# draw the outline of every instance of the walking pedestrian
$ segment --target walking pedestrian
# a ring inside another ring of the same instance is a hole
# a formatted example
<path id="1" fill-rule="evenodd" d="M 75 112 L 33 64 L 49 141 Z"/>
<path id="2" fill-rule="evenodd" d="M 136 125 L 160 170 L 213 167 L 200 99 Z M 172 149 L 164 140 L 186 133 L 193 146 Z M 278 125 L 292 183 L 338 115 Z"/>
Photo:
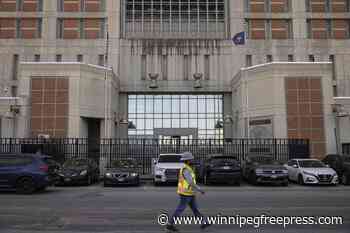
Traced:
<path id="1" fill-rule="evenodd" d="M 174 213 L 170 219 L 166 229 L 173 232 L 177 232 L 179 231 L 174 225 L 174 218 L 179 217 L 188 205 L 191 209 L 193 213 L 196 217 L 202 217 L 202 223 L 201 228 L 202 230 L 212 225 L 208 223 L 198 209 L 198 206 L 196 200 L 196 192 L 200 192 L 203 196 L 205 193 L 196 183 L 196 176 L 192 166 L 194 158 L 191 152 L 184 152 L 180 160 L 184 162 L 184 166 L 180 170 L 179 175 L 177 192 L 179 196 L 180 200 L 179 204 L 176 209 Z"/>

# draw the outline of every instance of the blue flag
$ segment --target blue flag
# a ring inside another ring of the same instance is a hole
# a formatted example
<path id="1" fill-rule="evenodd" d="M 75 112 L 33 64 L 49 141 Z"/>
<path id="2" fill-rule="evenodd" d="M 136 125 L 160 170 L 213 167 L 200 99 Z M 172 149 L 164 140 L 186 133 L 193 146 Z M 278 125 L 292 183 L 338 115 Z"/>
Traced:
<path id="1" fill-rule="evenodd" d="M 245 32 L 243 31 L 244 32 L 240 32 L 235 35 L 232 39 L 232 40 L 235 45 L 244 45 L 245 43 Z"/>

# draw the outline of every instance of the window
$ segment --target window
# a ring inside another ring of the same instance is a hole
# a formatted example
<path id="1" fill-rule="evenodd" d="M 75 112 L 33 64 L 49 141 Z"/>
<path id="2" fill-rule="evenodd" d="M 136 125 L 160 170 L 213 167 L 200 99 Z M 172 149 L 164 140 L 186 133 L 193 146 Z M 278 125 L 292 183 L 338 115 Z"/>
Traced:
<path id="1" fill-rule="evenodd" d="M 83 62 L 83 56 L 84 55 L 81 54 L 77 55 L 77 62 Z"/>
<path id="2" fill-rule="evenodd" d="M 246 59 L 245 66 L 248 67 L 252 66 L 252 55 L 248 54 L 247 56 L 246 54 Z"/>
<path id="3" fill-rule="evenodd" d="M 315 58 L 314 55 L 309 55 L 309 61 L 311 62 L 315 62 Z"/>
<path id="4" fill-rule="evenodd" d="M 14 54 L 13 56 L 12 67 L 12 80 L 17 80 L 18 65 L 19 61 L 19 56 L 18 54 Z"/>
<path id="5" fill-rule="evenodd" d="M 294 58 L 293 54 L 289 54 L 288 57 L 288 62 L 294 62 Z"/>
<path id="6" fill-rule="evenodd" d="M 35 54 L 34 57 L 34 61 L 36 62 L 40 62 L 40 54 Z"/>
<path id="7" fill-rule="evenodd" d="M 272 0 L 244 0 L 245 4 L 245 10 L 248 12 L 274 12 L 272 13 L 288 12 L 290 9 L 290 0 L 278 0 L 280 1 Z"/>
<path id="8" fill-rule="evenodd" d="M 305 0 L 306 8 L 307 12 L 349 12 L 349 7 L 350 1 L 348 0 L 321 0 L 323 1 L 315 0 Z"/>
<path id="9" fill-rule="evenodd" d="M 146 80 L 147 78 L 147 56 L 145 55 L 141 55 L 141 80 Z"/>
<path id="10" fill-rule="evenodd" d="M 161 0 L 147 0 L 143 1 L 137 0 L 125 0 L 124 27 L 124 32 L 126 37 L 153 37 L 151 38 L 168 36 L 170 38 L 178 37 L 179 38 L 193 38 L 193 35 L 203 38 L 210 37 L 221 38 L 225 37 L 226 28 L 225 15 L 225 0 L 212 0 L 208 1 L 198 0 Z"/>
<path id="11" fill-rule="evenodd" d="M 57 62 L 61 62 L 62 60 L 62 55 L 61 54 L 57 54 L 56 57 L 55 61 Z"/>
<path id="12" fill-rule="evenodd" d="M 143 138 L 155 138 L 155 128 L 188 128 L 188 127 L 197 129 L 198 138 L 203 139 L 219 139 L 223 138 L 223 129 L 219 129 L 214 126 L 223 120 L 223 112 L 222 108 L 223 104 L 223 95 L 128 95 L 128 120 L 133 122 L 137 129 L 129 129 L 129 138 L 134 138 L 138 137 Z"/>
<path id="13" fill-rule="evenodd" d="M 209 80 L 210 78 L 210 56 L 208 55 L 204 55 L 204 78 L 205 80 Z"/>
<path id="14" fill-rule="evenodd" d="M 272 55 L 267 55 L 266 58 L 266 62 L 269 63 L 273 62 L 273 58 Z"/>
<path id="15" fill-rule="evenodd" d="M 32 11 L 30 12 L 37 11 L 42 11 L 43 9 L 43 0 L 38 0 L 25 3 L 25 1 L 23 0 L 16 0 L 16 10 L 19 11 Z M 37 8 L 33 9 L 33 7 L 34 6 Z M 27 4 L 29 5 L 26 5 Z"/>
<path id="16" fill-rule="evenodd" d="M 88 18 L 84 19 L 82 18 L 57 18 L 57 38 L 62 39 L 96 39 L 105 38 L 106 34 L 106 18 Z"/>
<path id="17" fill-rule="evenodd" d="M 167 74 L 168 76 L 168 62 L 167 57 L 168 59 L 167 55 L 162 55 L 161 60 L 161 70 L 162 78 L 163 80 L 167 80 L 168 79 Z"/>
<path id="18" fill-rule="evenodd" d="M 98 54 L 98 65 L 101 66 L 105 66 L 105 55 L 104 54 L 100 54 L 99 56 Z"/>

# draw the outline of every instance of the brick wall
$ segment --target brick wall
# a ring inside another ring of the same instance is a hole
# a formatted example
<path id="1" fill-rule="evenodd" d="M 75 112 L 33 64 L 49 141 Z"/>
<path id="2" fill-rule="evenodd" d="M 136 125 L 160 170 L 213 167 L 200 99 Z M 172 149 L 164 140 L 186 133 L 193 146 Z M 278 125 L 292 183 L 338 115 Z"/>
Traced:
<path id="1" fill-rule="evenodd" d="M 38 27 L 39 21 L 36 19 L 31 19 L 25 18 L 27 19 L 21 19 L 20 24 L 20 30 L 21 38 L 26 39 L 32 39 L 37 38 L 39 37 L 38 33 Z"/>
<path id="2" fill-rule="evenodd" d="M 0 11 L 16 11 L 16 0 L 0 0 Z"/>
<path id="3" fill-rule="evenodd" d="M 81 8 L 80 3 L 81 5 L 81 1 L 79 0 L 64 0 L 63 6 L 63 10 L 66 12 L 79 12 Z"/>
<path id="4" fill-rule="evenodd" d="M 31 128 L 32 136 L 35 137 L 39 134 L 48 134 L 52 137 L 67 137 L 68 117 L 68 113 L 69 93 L 68 95 L 69 82 L 67 78 L 54 78 L 48 77 L 46 78 L 32 78 L 31 85 L 32 110 L 31 115 Z"/>
<path id="5" fill-rule="evenodd" d="M 265 0 L 250 0 L 250 11 L 253 12 L 265 12 Z"/>
<path id="6" fill-rule="evenodd" d="M 101 21 L 100 19 L 85 19 L 84 22 L 84 31 L 85 39 L 95 39 L 99 38 L 100 31 Z"/>
<path id="7" fill-rule="evenodd" d="M 271 12 L 275 13 L 284 12 L 286 11 L 288 4 L 288 0 L 271 0 Z"/>
<path id="8" fill-rule="evenodd" d="M 16 36 L 16 20 L 13 18 L 1 18 L 0 21 L 0 38 L 2 39 L 15 38 Z"/>
<path id="9" fill-rule="evenodd" d="M 102 1 L 104 0 L 85 0 L 85 11 L 90 12 L 96 12 L 101 10 L 102 6 Z"/>
<path id="10" fill-rule="evenodd" d="M 309 139 L 311 147 L 311 156 L 317 158 L 321 158 L 325 156 L 326 152 L 325 133 L 323 111 L 323 103 L 321 79 L 317 78 L 295 77 L 297 78 L 286 78 L 285 81 L 287 112 L 287 120 L 288 138 L 296 138 Z"/>
<path id="11" fill-rule="evenodd" d="M 288 25 L 288 21 L 284 20 L 271 20 L 271 35 L 272 39 L 288 39 L 289 35 L 288 34 L 289 29 Z"/>
<path id="12" fill-rule="evenodd" d="M 23 0 L 22 10 L 28 12 L 32 12 L 37 11 L 38 7 L 38 0 Z"/>
<path id="13" fill-rule="evenodd" d="M 265 20 L 260 20 L 256 19 L 250 21 L 250 39 L 265 39 Z"/>
<path id="14" fill-rule="evenodd" d="M 80 28 L 79 30 L 80 24 L 80 20 L 78 19 L 64 19 L 63 24 L 63 38 L 66 39 L 79 39 L 80 37 Z"/>
<path id="15" fill-rule="evenodd" d="M 332 0 L 331 9 L 332 12 L 346 12 L 347 8 L 347 1 L 349 0 Z"/>
<path id="16" fill-rule="evenodd" d="M 334 39 L 347 39 L 349 36 L 349 21 L 345 20 L 333 20 L 332 23 L 332 34 Z"/>
<path id="17" fill-rule="evenodd" d="M 326 0 L 310 0 L 310 10 L 313 12 L 326 12 Z"/>
<path id="18" fill-rule="evenodd" d="M 314 19 L 310 21 L 311 25 L 311 35 L 313 39 L 327 39 L 328 35 L 327 28 L 327 24 L 326 20 L 316 19 Z"/>

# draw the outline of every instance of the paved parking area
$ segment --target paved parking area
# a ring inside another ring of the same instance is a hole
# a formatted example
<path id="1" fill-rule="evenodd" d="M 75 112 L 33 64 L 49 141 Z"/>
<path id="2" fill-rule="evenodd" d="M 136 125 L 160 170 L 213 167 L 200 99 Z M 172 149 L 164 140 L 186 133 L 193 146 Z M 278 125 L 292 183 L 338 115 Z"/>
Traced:
<path id="1" fill-rule="evenodd" d="M 155 187 L 150 184 L 143 185 L 139 187 L 118 187 L 104 188 L 100 183 L 89 187 L 50 187 L 47 191 L 29 196 L 5 192 L 0 193 L 0 233 L 36 233 L 40 232 L 57 233 L 89 232 L 124 233 L 148 233 L 165 232 L 164 228 L 157 224 L 157 216 L 162 213 L 172 212 L 178 203 L 175 186 Z M 288 187 L 254 186 L 243 183 L 241 187 L 219 186 L 204 187 L 207 192 L 205 196 L 199 196 L 198 201 L 202 212 L 208 215 L 236 215 L 253 216 L 263 214 L 278 216 L 344 216 L 344 225 L 323 225 L 301 226 L 293 225 L 284 229 L 280 226 L 269 225 L 256 229 L 250 226 L 241 229 L 237 226 L 213 226 L 205 232 L 263 232 L 272 233 L 277 232 L 310 233 L 323 232 L 346 233 L 350 232 L 350 186 L 332 186 L 322 187 L 318 186 L 312 187 L 292 184 Z M 180 226 L 181 232 L 200 232 L 198 226 Z M 187 216 L 192 213 L 186 212 Z"/>

